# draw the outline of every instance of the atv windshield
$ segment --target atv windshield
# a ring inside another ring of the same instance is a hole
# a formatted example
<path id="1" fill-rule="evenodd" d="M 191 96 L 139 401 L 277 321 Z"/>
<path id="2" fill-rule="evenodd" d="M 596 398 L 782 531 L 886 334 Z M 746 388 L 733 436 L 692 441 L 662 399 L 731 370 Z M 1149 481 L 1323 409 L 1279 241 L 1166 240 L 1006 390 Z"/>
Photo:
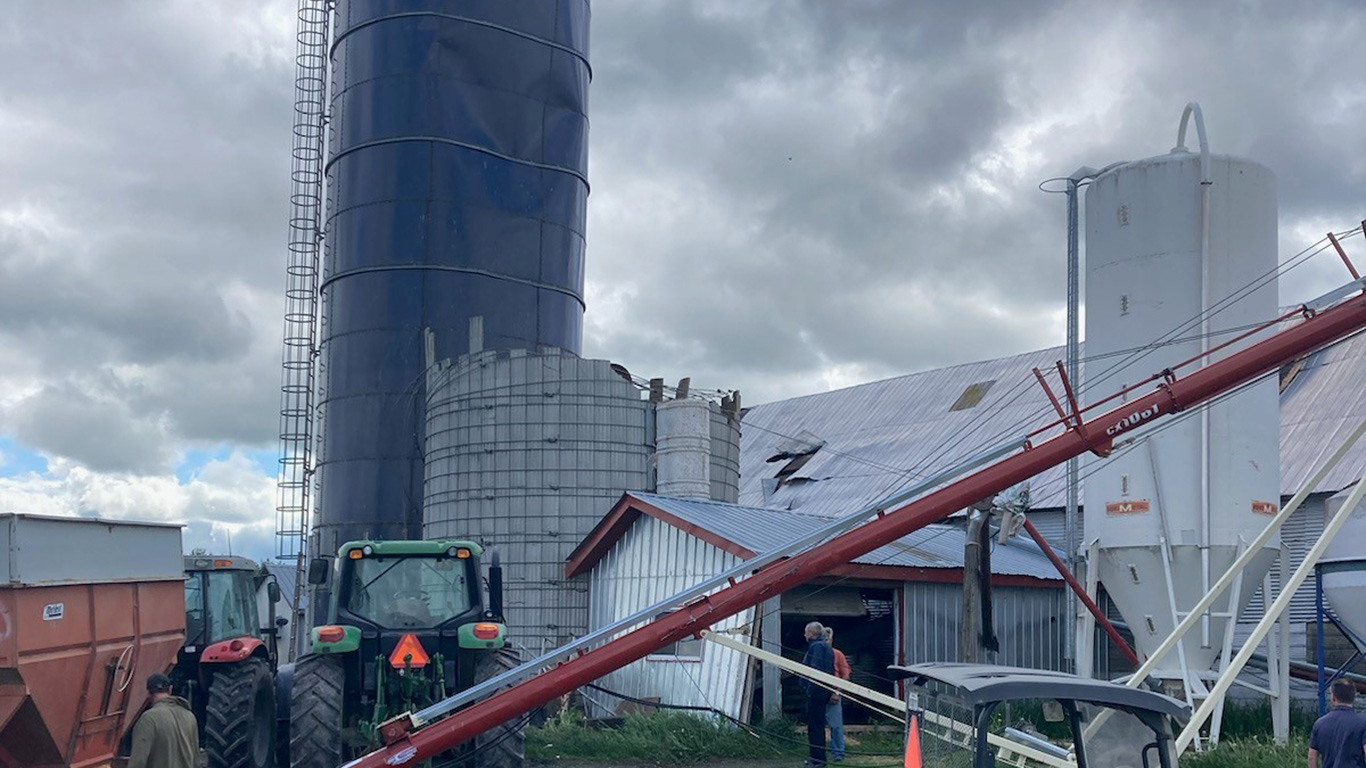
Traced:
<path id="1" fill-rule="evenodd" d="M 433 628 L 468 611 L 471 607 L 470 589 L 466 571 L 468 561 L 444 556 L 421 556 L 405 555 L 400 557 L 373 556 L 351 561 L 352 573 L 345 601 L 346 610 L 385 628 L 396 629 L 424 629 Z"/>

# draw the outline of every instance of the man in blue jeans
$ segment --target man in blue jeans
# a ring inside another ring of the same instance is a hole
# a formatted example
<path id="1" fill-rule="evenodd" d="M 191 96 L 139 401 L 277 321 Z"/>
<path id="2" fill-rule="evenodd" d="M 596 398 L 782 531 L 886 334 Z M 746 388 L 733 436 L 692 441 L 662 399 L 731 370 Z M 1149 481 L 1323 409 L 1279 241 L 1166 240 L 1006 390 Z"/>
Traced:
<path id="1" fill-rule="evenodd" d="M 1366 719 L 1354 711 L 1355 685 L 1347 680 L 1336 680 L 1331 687 L 1331 709 L 1315 722 L 1311 734 L 1308 752 L 1308 768 L 1366 768 Z"/>
<path id="2" fill-rule="evenodd" d="M 808 732 L 809 758 L 806 765 L 827 766 L 825 733 L 826 719 L 826 709 L 831 697 L 829 690 L 803 677 L 801 684 L 806 697 L 805 720 Z M 805 639 L 809 642 L 802 664 L 828 674 L 834 674 L 834 659 L 831 647 L 826 641 L 824 627 L 818 622 L 809 622 L 805 628 Z"/>
<path id="3" fill-rule="evenodd" d="M 842 762 L 845 757 L 845 739 L 841 697 L 837 692 L 832 695 L 826 709 L 826 719 L 830 732 L 830 740 L 829 757 L 831 762 Z M 831 645 L 834 664 L 834 675 L 843 680 L 850 680 L 852 671 L 846 656 L 833 645 L 834 630 L 826 626 L 824 633 L 826 642 Z"/>

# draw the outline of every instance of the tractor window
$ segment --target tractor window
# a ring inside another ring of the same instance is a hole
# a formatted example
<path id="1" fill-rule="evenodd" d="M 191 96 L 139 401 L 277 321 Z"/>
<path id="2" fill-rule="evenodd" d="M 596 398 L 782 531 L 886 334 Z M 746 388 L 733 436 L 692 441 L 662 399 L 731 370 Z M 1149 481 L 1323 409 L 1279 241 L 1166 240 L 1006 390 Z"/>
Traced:
<path id="1" fill-rule="evenodd" d="M 205 627 L 203 595 L 203 581 L 200 573 L 192 573 L 185 581 L 186 636 L 186 645 L 196 645 L 201 642 Z"/>
<path id="2" fill-rule="evenodd" d="M 245 636 L 258 636 L 259 630 L 255 598 L 250 573 L 244 571 L 222 570 L 209 572 L 207 576 L 208 587 L 206 608 L 209 617 L 207 642 L 215 642 Z"/>
<path id="3" fill-rule="evenodd" d="M 402 557 L 369 557 L 354 561 L 346 602 L 348 610 L 383 627 L 393 629 L 419 629 L 432 628 L 469 610 L 471 606 L 465 560 L 444 557 L 407 555 Z"/>

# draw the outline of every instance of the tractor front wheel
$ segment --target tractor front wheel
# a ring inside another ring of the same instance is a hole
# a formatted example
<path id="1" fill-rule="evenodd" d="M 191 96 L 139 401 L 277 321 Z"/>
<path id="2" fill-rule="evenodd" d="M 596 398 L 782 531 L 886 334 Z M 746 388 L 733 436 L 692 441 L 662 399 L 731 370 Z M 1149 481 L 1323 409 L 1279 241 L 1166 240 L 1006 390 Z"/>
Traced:
<path id="1" fill-rule="evenodd" d="M 306 657 L 296 663 L 290 698 L 290 727 L 289 748 L 291 763 L 290 768 L 335 768 L 344 762 L 343 745 L 345 672 L 342 665 L 343 657 L 320 655 Z"/>
<path id="2" fill-rule="evenodd" d="M 205 712 L 204 734 L 208 768 L 269 768 L 273 766 L 276 720 L 276 706 L 274 688 L 268 663 L 257 657 L 214 669 L 209 682 L 209 692 Z"/>
<path id="3" fill-rule="evenodd" d="M 523 768 L 525 761 L 525 726 L 529 720 L 525 718 L 515 718 L 476 736 L 473 765 L 479 768 Z M 476 684 L 484 682 L 519 665 L 520 661 L 515 651 L 506 647 L 495 652 L 483 652 L 478 655 L 474 671 Z"/>

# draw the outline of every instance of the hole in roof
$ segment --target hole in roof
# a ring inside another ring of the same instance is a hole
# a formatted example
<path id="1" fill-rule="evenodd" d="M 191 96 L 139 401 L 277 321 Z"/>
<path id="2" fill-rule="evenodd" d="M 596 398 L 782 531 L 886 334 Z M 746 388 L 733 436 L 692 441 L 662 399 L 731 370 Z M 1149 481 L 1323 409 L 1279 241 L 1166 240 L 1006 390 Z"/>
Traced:
<path id="1" fill-rule="evenodd" d="M 788 437 L 776 446 L 774 455 L 766 459 L 766 463 L 775 463 L 779 461 L 791 460 L 816 453 L 825 443 L 825 441 L 809 431 L 804 430 L 795 437 Z"/>
<path id="2" fill-rule="evenodd" d="M 1279 375 L 1279 393 L 1284 393 L 1304 368 L 1307 360 L 1307 356 L 1302 356 L 1284 365 L 1280 368 Z"/>
<path id="3" fill-rule="evenodd" d="M 978 405 L 996 382 L 996 379 L 972 384 L 967 387 L 950 408 L 950 412 L 970 409 Z"/>
<path id="4" fill-rule="evenodd" d="M 803 468 L 826 442 L 812 433 L 805 430 L 795 437 L 789 437 L 775 447 L 775 453 L 766 459 L 767 463 L 785 462 L 772 478 L 774 482 L 769 493 L 792 481 L 803 480 L 811 478 L 795 478 L 794 474 Z"/>

